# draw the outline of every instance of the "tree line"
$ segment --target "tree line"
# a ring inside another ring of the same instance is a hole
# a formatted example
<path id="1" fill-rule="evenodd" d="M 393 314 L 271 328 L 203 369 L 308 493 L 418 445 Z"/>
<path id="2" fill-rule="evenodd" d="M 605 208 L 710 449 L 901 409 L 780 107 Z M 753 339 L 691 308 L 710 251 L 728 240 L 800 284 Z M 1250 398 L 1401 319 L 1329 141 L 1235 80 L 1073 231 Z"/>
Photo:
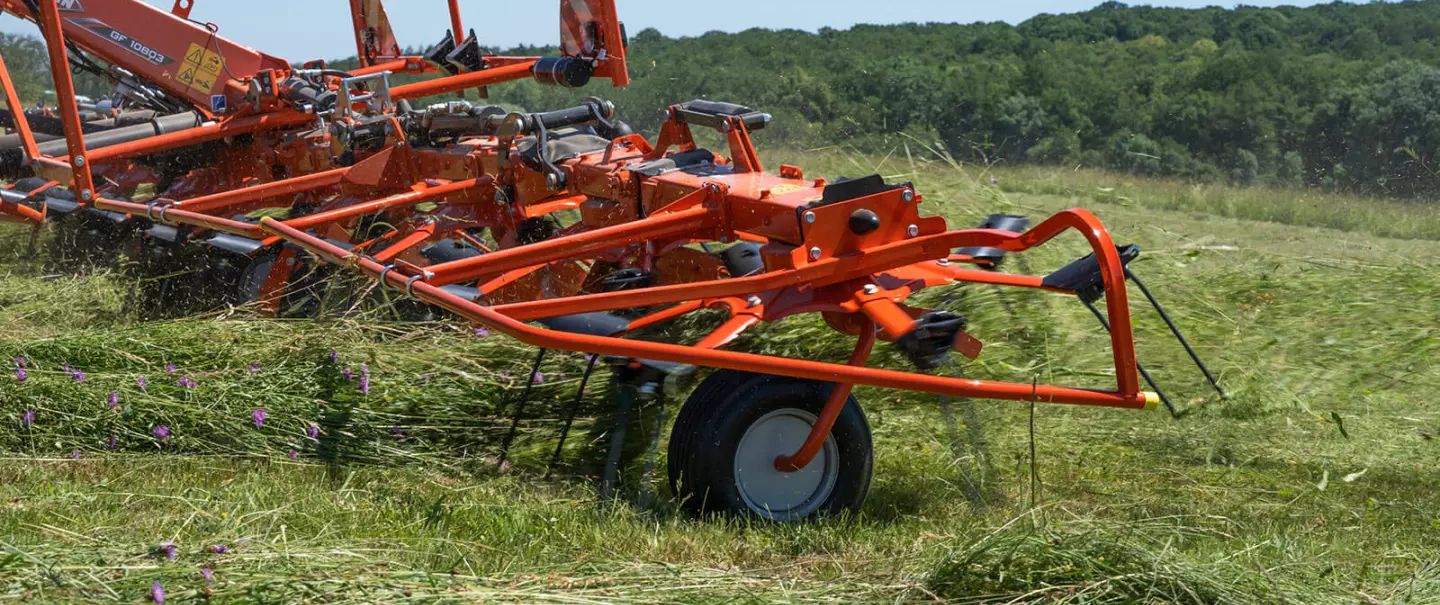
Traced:
<path id="1" fill-rule="evenodd" d="M 646 131 L 657 127 L 660 107 L 698 97 L 738 102 L 775 114 L 778 122 L 761 136 L 767 144 L 821 145 L 845 142 L 867 151 L 888 152 L 904 142 L 942 147 L 956 158 L 985 162 L 1023 162 L 1108 168 L 1136 173 L 1202 180 L 1306 186 L 1422 199 L 1440 198 L 1440 1 L 1329 5 L 1301 8 L 1173 9 L 1107 3 L 1084 13 L 1038 16 L 1016 26 L 1001 23 L 869 25 L 815 32 L 758 30 L 675 39 L 651 29 L 632 35 L 629 58 L 635 82 L 628 89 L 597 91 L 618 103 L 625 118 Z M 547 107 L 574 101 L 598 90 L 559 91 L 525 83 L 496 88 L 493 99 L 526 107 Z M 545 53 L 544 48 L 517 48 L 507 53 Z"/>

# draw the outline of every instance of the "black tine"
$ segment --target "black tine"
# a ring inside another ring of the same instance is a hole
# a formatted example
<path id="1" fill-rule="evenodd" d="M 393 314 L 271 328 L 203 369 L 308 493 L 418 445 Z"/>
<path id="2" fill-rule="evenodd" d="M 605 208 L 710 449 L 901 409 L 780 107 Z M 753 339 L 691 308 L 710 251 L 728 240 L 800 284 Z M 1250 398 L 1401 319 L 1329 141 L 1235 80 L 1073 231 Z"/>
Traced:
<path id="1" fill-rule="evenodd" d="M 548 479 L 551 475 L 555 467 L 560 461 L 565 443 L 584 397 L 585 389 L 599 360 L 599 355 L 590 355 L 587 366 L 570 407 L 555 450 L 544 477 Z"/>
<path id="2" fill-rule="evenodd" d="M 1137 370 L 1160 398 L 1173 417 L 1178 415 L 1176 408 L 1170 400 L 1158 386 L 1151 376 L 1141 363 L 1137 360 L 1136 364 Z M 1081 298 L 1081 300 L 1086 306 L 1096 317 L 1104 328 L 1109 332 L 1110 330 L 1110 324 L 1104 315 L 1096 308 L 1092 302 Z"/>
<path id="3" fill-rule="evenodd" d="M 619 466 L 623 452 L 624 439 L 628 422 L 628 414 L 632 405 L 635 394 L 635 388 L 621 381 L 618 389 L 619 398 L 614 427 L 611 434 L 611 442 L 605 466 L 599 491 L 599 499 L 602 506 L 606 506 L 613 499 L 618 479 Z"/>
<path id="4" fill-rule="evenodd" d="M 1228 399 L 1228 396 L 1211 372 L 1157 300 L 1139 278 L 1126 266 L 1125 271 L 1126 276 L 1137 285 L 1189 355 L 1215 389 L 1222 399 Z"/>
<path id="5" fill-rule="evenodd" d="M 530 395 L 534 385 L 536 376 L 542 363 L 547 350 L 541 347 L 538 352 L 521 398 L 517 404 L 510 428 L 502 444 L 501 452 L 497 468 L 502 468 L 508 459 L 508 453 L 518 430 L 518 426 L 523 414 Z"/>

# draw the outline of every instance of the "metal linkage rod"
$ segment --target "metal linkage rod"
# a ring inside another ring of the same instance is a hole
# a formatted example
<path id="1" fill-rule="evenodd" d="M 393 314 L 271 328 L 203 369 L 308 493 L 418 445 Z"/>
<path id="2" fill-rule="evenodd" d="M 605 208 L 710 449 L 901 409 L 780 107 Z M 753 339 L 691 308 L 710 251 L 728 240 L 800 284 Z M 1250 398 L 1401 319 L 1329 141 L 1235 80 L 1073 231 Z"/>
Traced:
<path id="1" fill-rule="evenodd" d="M 1137 359 L 1136 366 L 1139 373 L 1158 396 L 1174 418 L 1178 414 L 1177 410 L 1171 401 L 1163 392 L 1153 378 Z M 1109 332 L 1112 330 L 1109 322 L 1106 318 L 1091 301 L 1079 298 L 1085 305 L 1096 317 L 1104 328 Z"/>
<path id="2" fill-rule="evenodd" d="M 1218 383 L 1216 379 L 1158 301 L 1140 279 L 1126 266 L 1125 271 L 1126 276 L 1137 285 L 1146 297 L 1194 362 L 1212 385 L 1222 399 L 1228 399 L 1228 395 Z"/>

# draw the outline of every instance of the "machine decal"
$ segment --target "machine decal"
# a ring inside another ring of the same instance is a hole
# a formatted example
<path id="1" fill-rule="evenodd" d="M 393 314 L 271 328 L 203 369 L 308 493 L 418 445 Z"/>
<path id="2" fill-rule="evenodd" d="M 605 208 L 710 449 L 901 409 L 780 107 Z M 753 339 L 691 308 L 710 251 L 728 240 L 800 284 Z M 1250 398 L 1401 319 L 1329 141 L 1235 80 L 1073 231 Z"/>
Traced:
<path id="1" fill-rule="evenodd" d="M 172 58 L 96 19 L 88 18 L 75 18 L 68 21 L 93 33 L 137 55 L 151 63 L 158 66 L 167 65 L 176 61 Z M 75 2 L 74 6 L 79 7 L 79 3 Z"/>
<path id="2" fill-rule="evenodd" d="M 192 43 L 187 50 L 184 61 L 176 78 L 177 81 L 197 91 L 208 94 L 212 91 L 224 67 L 224 61 L 216 52 L 203 48 L 198 44 Z"/>
<path id="3" fill-rule="evenodd" d="M 59 0 L 58 5 L 58 9 L 62 12 L 85 12 L 80 0 Z"/>

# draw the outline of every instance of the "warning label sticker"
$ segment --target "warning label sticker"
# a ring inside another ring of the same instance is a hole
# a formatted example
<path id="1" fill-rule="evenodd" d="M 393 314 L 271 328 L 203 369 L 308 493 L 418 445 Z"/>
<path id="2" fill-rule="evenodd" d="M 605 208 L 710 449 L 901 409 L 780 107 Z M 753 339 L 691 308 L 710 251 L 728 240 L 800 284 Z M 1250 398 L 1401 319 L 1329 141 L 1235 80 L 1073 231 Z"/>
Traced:
<path id="1" fill-rule="evenodd" d="M 182 65 L 176 78 L 177 81 L 195 90 L 208 94 L 213 90 L 224 67 L 224 62 L 216 52 L 206 49 L 197 44 L 192 43 L 187 51 Z"/>

